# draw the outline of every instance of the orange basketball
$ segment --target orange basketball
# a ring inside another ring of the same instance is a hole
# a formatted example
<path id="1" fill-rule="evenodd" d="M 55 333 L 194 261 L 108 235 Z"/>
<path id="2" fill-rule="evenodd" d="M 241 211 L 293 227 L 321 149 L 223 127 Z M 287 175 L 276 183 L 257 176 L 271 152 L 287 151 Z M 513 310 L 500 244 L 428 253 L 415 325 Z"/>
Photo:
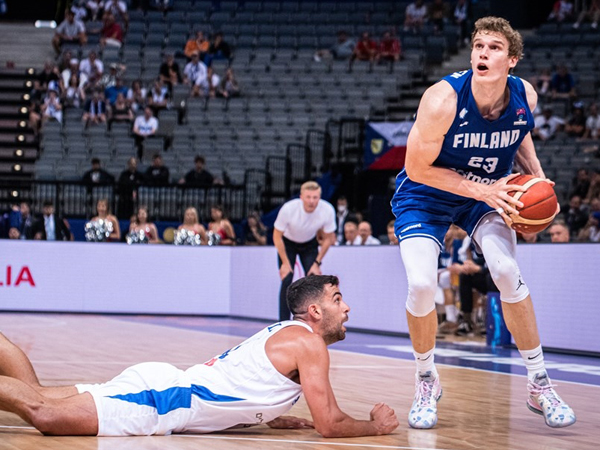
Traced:
<path id="1" fill-rule="evenodd" d="M 523 192 L 513 191 L 508 193 L 523 203 L 523 208 L 516 208 L 519 212 L 519 216 L 509 215 L 513 221 L 512 228 L 517 231 L 523 233 L 537 233 L 542 231 L 550 225 L 559 211 L 558 202 L 553 187 L 541 178 L 537 178 L 531 175 L 521 175 L 514 178 L 507 183 L 510 185 L 520 185 L 526 187 L 527 191 Z"/>

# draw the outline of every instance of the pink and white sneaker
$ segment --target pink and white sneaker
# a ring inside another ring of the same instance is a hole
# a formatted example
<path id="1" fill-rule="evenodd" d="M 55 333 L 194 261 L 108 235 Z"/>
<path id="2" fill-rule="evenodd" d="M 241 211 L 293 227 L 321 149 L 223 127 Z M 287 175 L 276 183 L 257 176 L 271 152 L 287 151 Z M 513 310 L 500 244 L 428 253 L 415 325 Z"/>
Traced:
<path id="1" fill-rule="evenodd" d="M 442 389 L 439 381 L 439 377 L 434 377 L 430 371 L 424 374 L 416 376 L 416 388 L 415 397 L 410 411 L 408 417 L 408 423 L 412 428 L 427 429 L 434 427 L 437 422 L 437 403 L 442 395 Z"/>
<path id="2" fill-rule="evenodd" d="M 561 398 L 554 389 L 555 385 L 552 385 L 546 372 L 542 372 L 535 375 L 534 379 L 527 384 L 529 395 L 527 402 L 527 406 L 532 412 L 542 415 L 547 425 L 554 428 L 558 428 L 570 426 L 576 422 L 576 417 L 574 412 Z"/>

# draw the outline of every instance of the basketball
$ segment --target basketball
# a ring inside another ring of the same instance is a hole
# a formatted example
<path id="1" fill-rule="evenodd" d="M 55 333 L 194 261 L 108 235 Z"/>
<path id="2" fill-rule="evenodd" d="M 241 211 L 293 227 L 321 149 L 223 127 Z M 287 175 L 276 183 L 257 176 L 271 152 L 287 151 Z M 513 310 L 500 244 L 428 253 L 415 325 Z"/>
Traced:
<path id="1" fill-rule="evenodd" d="M 511 226 L 516 231 L 523 233 L 537 233 L 542 231 L 550 225 L 559 211 L 558 202 L 553 187 L 541 178 L 537 178 L 531 175 L 521 175 L 514 178 L 507 183 L 510 185 L 518 185 L 526 187 L 527 191 L 523 192 L 513 191 L 508 194 L 512 196 L 523 203 L 523 208 L 516 208 L 519 212 L 519 216 L 509 215 L 513 222 Z"/>

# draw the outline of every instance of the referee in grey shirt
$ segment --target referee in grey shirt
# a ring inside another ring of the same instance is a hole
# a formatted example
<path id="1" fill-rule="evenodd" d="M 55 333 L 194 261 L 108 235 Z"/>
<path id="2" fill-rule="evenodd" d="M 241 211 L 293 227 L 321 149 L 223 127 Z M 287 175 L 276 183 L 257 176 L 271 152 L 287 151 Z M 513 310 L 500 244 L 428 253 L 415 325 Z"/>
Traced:
<path id="1" fill-rule="evenodd" d="M 298 255 L 306 275 L 321 275 L 320 265 L 330 246 L 334 244 L 336 239 L 335 233 L 336 227 L 335 210 L 331 204 L 321 199 L 321 188 L 316 182 L 310 181 L 301 185 L 300 198 L 288 201 L 281 208 L 276 219 L 274 226 L 273 240 L 278 252 L 279 273 L 282 280 L 279 301 L 279 320 L 290 320 L 290 311 L 286 301 L 287 288 L 292 284 L 294 265 Z M 318 233 L 322 239 L 320 251 L 317 239 Z"/>

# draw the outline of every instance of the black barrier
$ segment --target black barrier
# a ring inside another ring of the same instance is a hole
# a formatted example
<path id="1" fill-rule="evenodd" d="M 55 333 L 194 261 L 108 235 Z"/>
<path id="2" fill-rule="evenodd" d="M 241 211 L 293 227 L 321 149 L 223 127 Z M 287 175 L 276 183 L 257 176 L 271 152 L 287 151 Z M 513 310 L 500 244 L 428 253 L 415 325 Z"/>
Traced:
<path id="1" fill-rule="evenodd" d="M 54 204 L 57 214 L 65 217 L 82 218 L 91 218 L 96 212 L 96 202 L 103 197 L 108 199 L 112 209 L 120 218 L 128 219 L 133 209 L 142 205 L 147 206 L 152 220 L 180 221 L 186 208 L 192 206 L 197 208 L 201 221 L 210 221 L 210 210 L 213 205 L 222 205 L 232 221 L 239 221 L 246 217 L 248 211 L 260 208 L 260 200 L 266 189 L 265 183 L 252 183 L 252 189 L 248 189 L 244 186 L 213 186 L 201 188 L 175 184 L 160 187 L 141 185 L 135 191 L 135 198 L 128 204 L 120 197 L 118 184 L 87 184 L 82 182 L 50 181 L 0 180 L 0 211 L 5 211 L 23 201 L 29 202 L 34 213 L 41 214 L 44 201 L 50 201 Z M 124 204 L 129 208 L 124 211 Z"/>

